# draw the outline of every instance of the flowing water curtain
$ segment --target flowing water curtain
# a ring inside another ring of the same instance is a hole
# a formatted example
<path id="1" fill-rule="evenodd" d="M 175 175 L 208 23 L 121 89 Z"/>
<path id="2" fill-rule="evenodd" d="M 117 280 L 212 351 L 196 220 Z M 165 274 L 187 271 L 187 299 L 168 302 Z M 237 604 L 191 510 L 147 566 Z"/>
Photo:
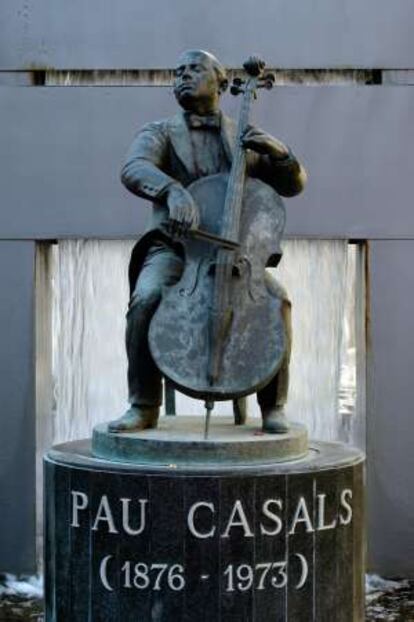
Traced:
<path id="1" fill-rule="evenodd" d="M 346 292 L 348 284 L 347 277 L 348 245 L 345 240 L 292 240 L 284 242 L 284 255 L 280 265 L 273 273 L 284 284 L 292 302 L 293 342 L 290 391 L 287 412 L 290 419 L 306 424 L 311 437 L 326 440 L 338 440 L 341 424 L 338 406 L 342 337 Z"/>
<path id="2" fill-rule="evenodd" d="M 89 436 L 95 423 L 111 419 L 119 415 L 126 406 L 126 361 L 124 345 L 125 312 L 128 298 L 127 267 L 132 241 L 63 241 L 59 245 L 55 283 L 54 328 L 54 371 L 56 394 L 55 441 Z M 344 241 L 302 240 L 289 240 L 284 243 L 284 258 L 274 273 L 287 289 L 293 305 L 294 340 L 291 369 L 291 387 L 288 408 L 289 418 L 306 423 L 312 437 L 328 440 L 337 440 L 340 436 L 341 418 L 338 412 L 338 403 L 342 334 L 345 304 L 345 294 L 348 286 L 347 273 L 348 244 Z M 178 394 L 177 413 L 195 414 L 203 412 L 203 403 Z M 249 399 L 249 415 L 259 416 L 255 397 Z M 217 406 L 216 414 L 232 412 L 229 402 Z"/>
<path id="3" fill-rule="evenodd" d="M 357 404 L 358 398 L 364 397 L 365 385 L 364 379 L 365 373 L 365 323 L 364 318 L 366 305 L 358 306 L 359 295 L 365 291 L 364 283 L 357 282 L 360 276 L 361 264 L 364 260 L 364 247 L 359 244 L 349 244 L 348 253 L 345 300 L 345 308 L 343 324 L 341 351 L 339 389 L 338 396 L 340 423 L 340 440 L 347 443 L 356 445 L 365 450 L 365 442 L 363 430 L 365 422 L 365 404 Z M 362 369 L 357 370 L 357 355 L 360 359 L 362 354 L 364 358 Z M 361 312 L 362 317 L 358 317 Z"/>
<path id="4" fill-rule="evenodd" d="M 60 441 L 90 436 L 93 426 L 97 423 L 119 416 L 126 403 L 127 392 L 126 381 L 126 358 L 124 350 L 125 313 L 128 301 L 127 265 L 133 241 L 100 241 L 90 240 L 86 241 L 60 241 L 56 266 L 54 318 L 54 369 L 56 410 L 55 415 L 55 441 Z"/>

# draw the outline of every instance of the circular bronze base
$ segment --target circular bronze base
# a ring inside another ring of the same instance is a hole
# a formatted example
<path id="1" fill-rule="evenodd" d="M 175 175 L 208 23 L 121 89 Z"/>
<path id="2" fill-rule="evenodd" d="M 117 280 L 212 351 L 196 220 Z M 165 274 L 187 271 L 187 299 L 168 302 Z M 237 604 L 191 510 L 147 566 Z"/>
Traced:
<path id="1" fill-rule="evenodd" d="M 287 434 L 270 434 L 261 432 L 261 420 L 254 420 L 237 427 L 231 417 L 218 416 L 211 419 L 208 440 L 204 439 L 204 418 L 193 416 L 167 416 L 161 418 L 157 428 L 138 432 L 120 433 L 109 433 L 107 423 L 94 427 L 92 442 L 92 452 L 95 457 L 137 464 L 148 464 L 207 467 L 217 465 L 269 464 L 294 460 L 304 457 L 308 450 L 308 441 L 306 427 L 294 423 Z"/>

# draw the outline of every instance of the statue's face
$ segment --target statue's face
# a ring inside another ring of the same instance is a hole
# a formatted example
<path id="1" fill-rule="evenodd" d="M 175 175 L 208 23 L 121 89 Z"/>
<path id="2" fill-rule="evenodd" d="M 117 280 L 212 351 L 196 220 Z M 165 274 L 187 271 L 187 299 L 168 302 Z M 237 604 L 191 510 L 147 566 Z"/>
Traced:
<path id="1" fill-rule="evenodd" d="M 220 89 L 219 79 L 211 61 L 208 56 L 194 52 L 184 54 L 180 58 L 175 71 L 174 93 L 180 105 L 186 110 L 191 110 L 201 102 L 206 105 L 214 106 L 218 100 Z"/>

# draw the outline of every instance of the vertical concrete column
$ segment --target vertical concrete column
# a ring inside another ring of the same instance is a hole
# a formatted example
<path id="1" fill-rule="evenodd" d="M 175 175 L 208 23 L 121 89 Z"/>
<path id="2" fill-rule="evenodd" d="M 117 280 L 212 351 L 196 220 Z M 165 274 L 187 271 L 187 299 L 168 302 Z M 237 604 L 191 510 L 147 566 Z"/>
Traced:
<path id="1" fill-rule="evenodd" d="M 36 454 L 36 515 L 37 555 L 41 554 L 43 550 L 43 456 L 53 443 L 54 421 L 54 402 L 52 366 L 52 334 L 53 280 L 54 260 L 53 245 L 47 242 L 36 244 L 35 277 L 35 386 Z"/>
<path id="2" fill-rule="evenodd" d="M 414 477 L 414 440 L 413 435 L 414 413 L 413 409 L 414 389 L 414 240 L 388 240 L 370 242 L 369 261 L 370 324 L 368 354 L 367 401 L 368 406 L 367 421 L 368 528 L 370 569 L 379 573 L 414 577 Z"/>
<path id="3" fill-rule="evenodd" d="M 0 241 L 0 319 L 1 335 L 0 358 L 0 419 L 1 423 L 0 444 L 0 570 L 8 570 L 12 568 L 14 572 L 34 571 L 35 565 L 35 444 L 34 365 L 34 278 L 35 245 L 33 241 Z"/>

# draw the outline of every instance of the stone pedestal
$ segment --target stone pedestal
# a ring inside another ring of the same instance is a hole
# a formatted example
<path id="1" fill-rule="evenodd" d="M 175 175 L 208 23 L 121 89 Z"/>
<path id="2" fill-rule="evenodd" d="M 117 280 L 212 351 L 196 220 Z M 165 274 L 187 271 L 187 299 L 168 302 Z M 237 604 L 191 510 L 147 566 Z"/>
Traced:
<path id="1" fill-rule="evenodd" d="M 147 442 L 159 444 L 155 454 L 148 445 L 141 464 L 128 439 L 106 434 L 105 428 L 96 429 L 94 439 L 94 450 L 112 456 L 112 460 L 92 456 L 90 440 L 74 442 L 54 447 L 45 459 L 46 519 L 45 552 L 46 621 L 56 622 L 360 622 L 364 620 L 363 456 L 359 451 L 334 443 L 312 443 L 305 456 L 289 461 L 279 462 L 271 459 L 270 444 L 263 449 L 265 458 L 261 465 L 255 445 L 272 442 L 277 457 L 277 444 L 287 440 L 282 436 L 262 436 L 254 426 L 232 431 L 233 441 L 241 443 L 240 452 L 232 457 L 231 442 L 227 447 L 213 426 L 209 445 L 182 430 L 161 440 L 150 433 Z M 298 427 L 293 436 L 304 439 Z"/>

